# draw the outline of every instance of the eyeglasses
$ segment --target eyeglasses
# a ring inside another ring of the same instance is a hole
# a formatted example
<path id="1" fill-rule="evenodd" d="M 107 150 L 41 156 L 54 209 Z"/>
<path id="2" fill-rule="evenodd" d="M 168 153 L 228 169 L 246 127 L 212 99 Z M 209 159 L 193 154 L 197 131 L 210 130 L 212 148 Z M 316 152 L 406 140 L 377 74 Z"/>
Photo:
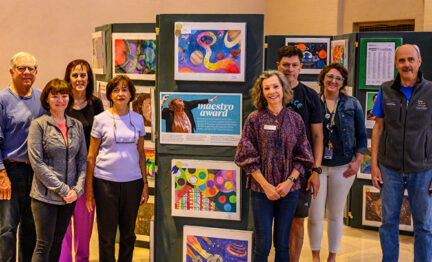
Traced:
<path id="1" fill-rule="evenodd" d="M 16 70 L 21 73 L 24 73 L 27 69 L 29 73 L 33 73 L 35 72 L 37 68 L 34 66 L 15 66 Z"/>
<path id="2" fill-rule="evenodd" d="M 344 81 L 344 78 L 339 76 L 337 76 L 330 74 L 326 74 L 325 76 L 332 80 L 335 80 L 336 82 L 340 82 Z"/>
<path id="3" fill-rule="evenodd" d="M 115 143 L 120 144 L 129 144 L 136 143 L 136 129 L 134 125 L 131 120 L 130 113 L 129 111 L 129 122 L 132 127 L 133 127 L 134 131 L 134 133 L 133 140 L 127 139 L 122 139 L 122 136 L 118 141 L 117 138 L 116 131 L 117 133 L 116 126 L 116 122 L 114 116 L 113 117 L 113 131 L 114 135 Z M 128 137 L 130 137 L 129 135 Z"/>

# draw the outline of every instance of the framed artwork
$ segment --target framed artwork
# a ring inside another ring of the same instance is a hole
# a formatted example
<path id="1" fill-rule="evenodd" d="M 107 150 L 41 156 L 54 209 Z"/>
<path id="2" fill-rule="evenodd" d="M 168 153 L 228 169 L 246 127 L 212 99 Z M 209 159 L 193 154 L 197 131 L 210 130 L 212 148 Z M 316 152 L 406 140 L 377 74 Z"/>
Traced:
<path id="1" fill-rule="evenodd" d="M 103 31 L 97 31 L 99 32 L 92 33 L 92 69 L 95 74 L 105 74 L 106 70 L 106 59 L 105 38 L 105 32 Z"/>
<path id="2" fill-rule="evenodd" d="M 362 225 L 369 226 L 380 227 L 382 219 L 382 213 L 381 215 L 382 208 L 380 196 L 380 191 L 373 186 L 363 185 L 362 218 Z M 411 211 L 408 199 L 407 191 L 405 189 L 402 205 L 400 221 L 399 229 L 406 231 L 413 231 L 413 223 L 411 215 Z"/>
<path id="3" fill-rule="evenodd" d="M 150 195 L 147 203 L 139 207 L 135 228 L 136 240 L 148 242 L 150 242 L 150 231 L 151 227 L 150 222 L 151 220 L 154 216 L 155 197 L 151 195 Z"/>
<path id="4" fill-rule="evenodd" d="M 251 262 L 252 246 L 252 231 L 248 231 L 227 229 L 193 226 L 183 226 L 183 262 L 188 262 L 205 261 L 209 262 L 224 261 Z"/>
<path id="5" fill-rule="evenodd" d="M 246 23 L 217 23 L 213 22 L 209 23 L 193 22 L 175 22 L 174 73 L 175 80 L 204 81 L 222 81 L 245 82 Z"/>
<path id="6" fill-rule="evenodd" d="M 146 133 L 150 133 L 152 138 L 153 143 L 155 140 L 155 108 L 154 87 L 144 86 L 136 86 L 136 93 L 134 101 L 132 101 L 131 105 L 131 109 L 136 112 L 142 115 L 144 119 L 145 129 Z"/>
<path id="7" fill-rule="evenodd" d="M 108 110 L 110 107 L 110 101 L 107 99 L 106 94 L 106 87 L 108 83 L 109 82 L 100 81 L 96 81 L 97 98 L 101 99 L 104 109 L 104 110 Z"/>
<path id="8" fill-rule="evenodd" d="M 149 187 L 154 187 L 156 173 L 157 171 L 157 167 L 155 163 L 155 149 L 147 148 L 145 148 L 146 164 L 147 174 L 147 178 L 149 182 Z"/>
<path id="9" fill-rule="evenodd" d="M 373 108 L 378 94 L 378 92 L 368 92 L 366 93 L 365 110 L 365 124 L 366 128 L 372 129 L 374 124 L 375 124 L 375 118 L 376 118 L 372 113 Z"/>
<path id="10" fill-rule="evenodd" d="M 348 71 L 348 40 L 346 39 L 344 40 L 332 40 L 331 43 L 331 56 L 330 63 L 338 63 L 345 67 Z"/>
<path id="11" fill-rule="evenodd" d="M 173 159 L 171 169 L 172 190 L 171 193 L 171 212 L 172 216 L 196 217 L 205 218 L 231 220 L 240 220 L 241 187 L 240 170 L 238 166 L 233 162 L 225 161 L 195 160 Z"/>
<path id="12" fill-rule="evenodd" d="M 211 145 L 220 146 L 237 146 L 241 136 L 242 126 L 242 94 L 212 93 L 191 93 L 161 92 L 159 97 L 161 106 L 160 115 L 160 144 L 167 144 Z M 178 114 L 181 110 L 182 114 Z"/>
<path id="13" fill-rule="evenodd" d="M 393 80 L 397 74 L 394 62 L 396 48 L 402 45 L 402 38 L 360 38 L 360 54 L 359 87 L 361 89 L 379 89 L 381 84 L 387 81 Z"/>
<path id="14" fill-rule="evenodd" d="M 367 149 L 369 150 L 369 154 L 363 156 L 363 158 L 359 171 L 356 178 L 372 180 L 371 179 L 371 157 L 370 153 L 371 149 L 371 139 L 368 139 L 367 142 Z"/>
<path id="15" fill-rule="evenodd" d="M 156 62 L 156 33 L 112 33 L 112 53 L 113 51 L 112 60 L 113 76 L 120 74 L 126 74 L 130 79 L 143 80 L 155 80 Z"/>
<path id="16" fill-rule="evenodd" d="M 325 65 L 329 64 L 330 58 L 329 56 L 330 52 L 330 38 L 285 38 L 285 45 L 290 45 L 295 46 L 303 52 L 303 58 L 302 60 L 303 66 L 300 73 L 303 74 L 319 74 L 322 69 Z"/>

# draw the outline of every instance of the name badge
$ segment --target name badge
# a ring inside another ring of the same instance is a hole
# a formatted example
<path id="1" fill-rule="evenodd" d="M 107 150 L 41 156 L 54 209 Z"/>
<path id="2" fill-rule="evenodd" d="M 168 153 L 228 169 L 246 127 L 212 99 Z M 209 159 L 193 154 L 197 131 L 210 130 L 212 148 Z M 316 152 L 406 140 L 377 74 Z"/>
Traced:
<path id="1" fill-rule="evenodd" d="M 276 125 L 264 125 L 264 129 L 267 130 L 274 130 L 272 131 L 276 130 Z"/>

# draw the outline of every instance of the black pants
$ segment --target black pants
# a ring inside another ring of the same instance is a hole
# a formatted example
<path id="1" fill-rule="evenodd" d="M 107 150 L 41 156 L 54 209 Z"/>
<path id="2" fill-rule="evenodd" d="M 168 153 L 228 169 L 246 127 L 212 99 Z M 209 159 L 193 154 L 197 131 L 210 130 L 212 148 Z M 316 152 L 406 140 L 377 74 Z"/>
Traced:
<path id="1" fill-rule="evenodd" d="M 115 238 L 118 225 L 120 234 L 120 245 L 118 262 L 128 262 L 132 261 L 135 239 L 136 241 L 135 230 L 135 224 L 142 192 L 144 184 L 142 179 L 128 182 L 115 182 L 94 178 L 94 193 L 96 205 L 97 220 L 99 239 L 99 261 L 106 262 L 115 262 Z"/>
<path id="2" fill-rule="evenodd" d="M 16 256 L 17 230 L 19 224 L 19 236 L 18 261 L 23 262 L 30 262 L 31 260 L 36 240 L 35 227 L 31 207 L 31 198 L 29 197 L 33 176 L 33 171 L 30 164 L 8 162 L 4 161 L 5 168 L 8 176 L 11 182 L 12 190 L 11 200 L 0 200 L 0 262 L 16 262 Z"/>
<path id="3" fill-rule="evenodd" d="M 32 198 L 31 205 L 35 220 L 36 232 L 36 245 L 31 262 L 43 262 L 47 261 L 51 262 L 55 262 L 59 261 L 61 250 L 62 241 L 72 216 L 75 207 L 76 201 L 72 204 L 60 205 L 49 204 Z"/>

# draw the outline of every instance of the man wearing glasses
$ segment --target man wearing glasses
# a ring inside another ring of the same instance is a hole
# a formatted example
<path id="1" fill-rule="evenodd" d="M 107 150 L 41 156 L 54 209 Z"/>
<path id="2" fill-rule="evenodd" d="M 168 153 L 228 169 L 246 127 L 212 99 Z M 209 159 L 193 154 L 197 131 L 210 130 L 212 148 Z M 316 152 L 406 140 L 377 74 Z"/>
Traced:
<path id="1" fill-rule="evenodd" d="M 319 174 L 321 174 L 321 164 L 323 149 L 323 136 L 321 107 L 319 98 L 316 92 L 297 80 L 303 64 L 301 62 L 303 55 L 302 51 L 293 46 L 284 46 L 278 49 L 278 60 L 276 63 L 278 70 L 284 74 L 293 90 L 294 94 L 294 99 L 286 106 L 300 114 L 304 122 L 308 139 L 312 147 L 314 158 L 314 165 L 311 173 L 306 173 L 301 182 L 301 187 L 298 202 L 291 229 L 289 245 L 290 257 L 290 261 L 299 261 L 304 237 L 304 218 L 308 216 L 309 207 L 311 202 L 311 186 L 313 190 L 313 197 L 316 198 L 320 185 Z"/>
<path id="2" fill-rule="evenodd" d="M 31 261 L 35 243 L 35 231 L 29 196 L 33 176 L 33 172 L 29 162 L 27 151 L 27 139 L 29 127 L 32 120 L 40 116 L 45 112 L 42 108 L 40 102 L 41 91 L 32 87 L 37 73 L 37 60 L 31 55 L 24 52 L 19 52 L 12 57 L 9 67 L 12 82 L 9 87 L 0 92 L 0 262 L 7 261 L 16 261 L 16 235 L 18 226 L 20 224 L 18 256 L 20 261 Z"/>

